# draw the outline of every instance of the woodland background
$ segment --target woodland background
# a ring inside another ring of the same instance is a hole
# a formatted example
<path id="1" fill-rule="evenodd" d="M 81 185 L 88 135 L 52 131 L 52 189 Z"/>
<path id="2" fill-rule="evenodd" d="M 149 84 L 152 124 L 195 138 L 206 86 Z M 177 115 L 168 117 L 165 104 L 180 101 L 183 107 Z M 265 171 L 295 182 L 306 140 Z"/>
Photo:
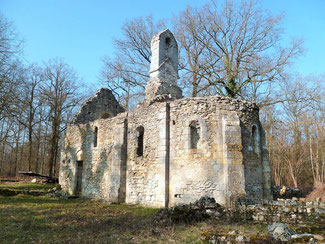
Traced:
<path id="1" fill-rule="evenodd" d="M 291 72 L 289 67 L 305 52 L 302 39 L 296 38 L 286 43 L 281 38 L 283 34 L 283 16 L 272 15 L 269 11 L 263 9 L 254 1 L 245 1 L 238 3 L 227 1 L 222 5 L 218 5 L 216 1 L 211 1 L 198 8 L 188 7 L 170 19 L 156 21 L 150 16 L 127 20 L 121 28 L 124 37 L 114 40 L 116 53 L 103 59 L 102 68 L 99 73 L 101 85 L 110 88 L 125 109 L 131 109 L 144 98 L 145 85 L 149 78 L 150 54 L 150 41 L 153 36 L 168 26 L 176 37 L 179 47 L 179 84 L 185 96 L 202 96 L 221 95 L 239 98 L 255 102 L 260 106 L 260 118 L 266 131 L 267 145 L 271 164 L 273 184 L 300 187 L 318 186 L 325 183 L 325 122 L 324 86 L 325 74 L 307 77 Z M 30 171 L 52 176 L 58 176 L 60 144 L 67 124 L 84 100 L 91 95 L 72 67 L 63 60 L 56 57 L 41 64 L 25 65 L 23 48 L 24 42 L 14 27 L 14 23 L 1 14 L 0 19 L 0 179 L 16 178 L 18 171 Z"/>

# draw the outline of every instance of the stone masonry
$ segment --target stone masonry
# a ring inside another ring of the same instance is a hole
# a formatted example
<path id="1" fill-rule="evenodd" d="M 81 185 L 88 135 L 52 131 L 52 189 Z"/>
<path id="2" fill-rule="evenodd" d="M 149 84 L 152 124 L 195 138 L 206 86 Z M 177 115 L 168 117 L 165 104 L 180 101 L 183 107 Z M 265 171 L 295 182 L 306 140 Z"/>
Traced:
<path id="1" fill-rule="evenodd" d="M 213 197 L 219 204 L 228 205 L 239 198 L 245 198 L 253 202 L 271 198 L 270 179 L 270 168 L 265 145 L 265 135 L 259 119 L 259 110 L 255 103 L 219 96 L 188 98 L 182 98 L 181 89 L 177 86 L 178 72 L 178 49 L 176 40 L 169 30 L 164 30 L 152 38 L 152 57 L 150 79 L 147 84 L 145 101 L 131 111 L 125 112 L 108 89 L 101 88 L 93 98 L 86 101 L 67 128 L 61 155 L 60 173 L 59 180 L 63 190 L 72 195 L 76 194 L 86 197 L 103 199 L 112 202 L 119 202 L 156 207 L 164 207 L 193 202 L 203 196 Z"/>

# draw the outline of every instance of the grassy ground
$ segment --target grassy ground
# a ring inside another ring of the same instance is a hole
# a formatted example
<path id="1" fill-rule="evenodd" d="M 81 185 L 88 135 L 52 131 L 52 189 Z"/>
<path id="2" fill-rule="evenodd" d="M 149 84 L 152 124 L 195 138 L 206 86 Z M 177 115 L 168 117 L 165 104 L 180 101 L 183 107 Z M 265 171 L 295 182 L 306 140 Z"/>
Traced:
<path id="1" fill-rule="evenodd" d="M 237 224 L 229 225 L 215 221 L 208 221 L 187 225 L 181 224 L 164 226 L 155 222 L 154 217 L 158 210 L 136 206 L 128 205 L 106 204 L 102 202 L 98 201 L 83 199 L 62 200 L 57 198 L 49 197 L 17 195 L 18 196 L 6 197 L 0 196 L 0 243 L 203 243 L 204 236 L 216 233 L 226 233 L 232 230 L 239 230 L 241 234 L 252 235 L 258 233 L 265 234 L 265 225 L 247 224 L 243 225 Z M 37 187 L 33 184 L 32 186 L 25 185 L 20 186 L 20 189 L 26 187 Z M 0 187 L 4 187 L 0 182 Z"/>
<path id="2" fill-rule="evenodd" d="M 54 188 L 55 185 L 51 184 L 30 183 L 26 183 L 12 182 L 8 183 L 2 182 L 0 182 L 0 189 L 18 190 L 48 190 Z"/>

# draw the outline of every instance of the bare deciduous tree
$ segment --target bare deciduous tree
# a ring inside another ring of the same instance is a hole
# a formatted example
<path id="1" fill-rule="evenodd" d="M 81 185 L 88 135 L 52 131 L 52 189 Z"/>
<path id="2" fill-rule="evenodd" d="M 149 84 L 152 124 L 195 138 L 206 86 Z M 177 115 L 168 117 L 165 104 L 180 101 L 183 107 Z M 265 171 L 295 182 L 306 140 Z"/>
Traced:
<path id="1" fill-rule="evenodd" d="M 13 96 L 17 89 L 20 79 L 20 62 L 16 60 L 22 49 L 22 41 L 14 29 L 13 24 L 4 17 L 5 16 L 0 15 L 0 120 L 4 118 L 6 110 L 8 110 L 13 103 Z"/>
<path id="2" fill-rule="evenodd" d="M 217 1 L 212 1 L 197 9 L 189 7 L 173 19 L 174 31 L 180 47 L 180 80 L 188 94 L 192 96 L 218 94 L 233 97 L 241 97 L 263 104 L 269 103 L 271 84 L 282 80 L 286 70 L 291 61 L 302 53 L 302 40 L 293 40 L 287 47 L 283 47 L 280 41 L 282 32 L 281 24 L 282 16 L 275 16 L 260 7 L 255 0 L 238 3 L 234 1 L 225 1 L 224 5 L 217 5 Z M 108 86 L 119 95 L 124 97 L 124 105 L 133 93 L 143 94 L 145 83 L 149 79 L 150 49 L 150 41 L 154 34 L 158 33 L 160 25 L 155 25 L 151 17 L 132 20 L 126 22 L 122 28 L 124 39 L 115 41 L 116 53 L 115 58 L 105 58 L 101 75 L 102 79 L 107 81 Z M 267 96 L 266 102 L 262 99 Z"/>
<path id="3" fill-rule="evenodd" d="M 244 87 L 250 84 L 258 84 L 266 82 L 273 82 L 281 80 L 284 71 L 292 59 L 296 57 L 302 52 L 301 45 L 301 40 L 295 40 L 287 47 L 282 47 L 280 43 L 281 31 L 281 16 L 274 16 L 259 7 L 256 1 L 252 0 L 248 2 L 244 1 L 237 5 L 234 1 L 226 1 L 223 6 L 218 6 L 216 1 L 213 1 L 204 6 L 203 14 L 196 17 L 203 20 L 200 22 L 207 23 L 202 27 L 204 33 L 203 38 L 200 36 L 196 37 L 200 43 L 205 46 L 214 57 L 210 65 L 207 70 L 213 74 L 210 79 L 210 83 L 214 85 L 223 94 L 232 97 L 240 96 Z M 254 94 L 248 94 L 255 101 Z"/>
<path id="4" fill-rule="evenodd" d="M 27 129 L 28 145 L 28 170 L 32 172 L 32 162 L 35 157 L 33 157 L 33 149 L 34 145 L 33 140 L 34 135 L 36 126 L 40 126 L 40 124 L 45 118 L 40 116 L 40 110 L 43 103 L 40 90 L 41 86 L 44 81 L 44 77 L 43 70 L 39 67 L 38 68 L 35 64 L 31 65 L 24 71 L 25 79 L 21 86 L 21 93 L 16 94 L 17 102 L 14 113 L 17 120 L 21 124 Z M 18 111 L 18 114 L 15 113 Z"/>
<path id="5" fill-rule="evenodd" d="M 133 101 L 137 101 L 144 96 L 145 84 L 149 78 L 149 74 L 151 55 L 150 46 L 151 48 L 151 38 L 163 28 L 164 24 L 160 22 L 156 25 L 151 15 L 145 18 L 138 18 L 125 22 L 122 28 L 123 39 L 114 39 L 114 43 L 116 50 L 114 58 L 108 57 L 103 58 L 104 65 L 100 75 L 102 81 L 118 96 L 119 100 L 126 109 L 135 105 Z"/>
<path id="6" fill-rule="evenodd" d="M 72 110 L 76 108 L 76 105 L 80 103 L 81 97 L 78 93 L 78 87 L 82 84 L 78 84 L 79 79 L 77 77 L 74 71 L 65 63 L 59 59 L 54 59 L 49 61 L 45 65 L 45 83 L 42 88 L 42 93 L 49 108 L 49 119 L 51 123 L 50 149 L 49 152 L 49 175 L 51 176 L 55 175 L 55 172 L 58 155 L 60 135 L 65 128 L 66 124 L 71 118 Z"/>
<path id="7" fill-rule="evenodd" d="M 261 113 L 266 135 L 268 148 L 272 165 L 272 175 L 275 184 L 279 185 L 283 184 L 290 185 L 297 187 L 306 184 L 316 183 L 320 181 L 324 182 L 320 176 L 322 174 L 323 158 L 320 156 L 323 152 L 321 145 L 324 139 L 322 132 L 324 129 L 321 112 L 324 108 L 324 104 L 322 100 L 321 87 L 321 82 L 307 82 L 306 81 L 311 79 L 307 77 L 291 77 L 291 81 L 286 81 L 282 84 L 281 89 L 285 99 L 279 104 L 267 108 L 263 108 Z"/>
<path id="8" fill-rule="evenodd" d="M 209 94 L 211 75 L 209 72 L 209 68 L 214 61 L 215 63 L 214 57 L 210 55 L 205 44 L 203 44 L 198 40 L 204 40 L 208 44 L 211 38 L 205 33 L 203 28 L 206 24 L 205 12 L 201 9 L 194 9 L 188 6 L 186 10 L 182 12 L 173 20 L 175 36 L 179 43 L 181 79 L 181 82 L 187 92 L 193 97 Z M 197 16 L 201 16 L 201 18 L 197 18 Z"/>

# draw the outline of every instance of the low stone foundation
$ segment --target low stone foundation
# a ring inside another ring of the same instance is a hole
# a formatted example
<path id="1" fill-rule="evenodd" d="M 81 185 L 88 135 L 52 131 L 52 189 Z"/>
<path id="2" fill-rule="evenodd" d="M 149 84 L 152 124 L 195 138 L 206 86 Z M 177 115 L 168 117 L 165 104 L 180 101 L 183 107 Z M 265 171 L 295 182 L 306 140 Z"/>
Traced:
<path id="1" fill-rule="evenodd" d="M 240 206 L 241 209 L 252 213 L 252 217 L 254 221 L 259 222 L 268 223 L 277 222 L 290 223 L 288 224 L 299 223 L 313 222 L 320 223 L 325 223 L 325 202 L 308 202 L 298 201 L 286 199 L 287 200 L 270 201 L 264 200 L 262 204 L 251 205 L 245 206 Z"/>
<path id="2" fill-rule="evenodd" d="M 276 201 L 268 200 L 264 200 L 263 203 L 251 205 L 244 204 L 243 202 L 233 207 L 226 208 L 221 206 L 212 198 L 205 196 L 195 202 L 188 205 L 180 205 L 168 209 L 164 209 L 163 212 L 169 211 L 168 215 L 172 215 L 175 213 L 197 211 L 202 215 L 206 214 L 213 218 L 220 219 L 227 219 L 232 222 L 251 221 L 269 224 L 271 223 L 278 222 L 293 224 L 319 223 L 324 225 L 325 221 L 325 202 L 307 202 L 291 200 L 282 200 Z"/>
<path id="3" fill-rule="evenodd" d="M 308 243 L 319 243 L 324 240 L 325 232 L 325 202 L 308 202 L 292 200 L 264 201 L 259 204 L 250 205 L 242 199 L 231 207 L 224 207 L 220 205 L 212 198 L 205 196 L 190 204 L 181 205 L 161 210 L 156 217 L 157 223 L 161 225 L 170 225 L 180 223 L 190 224 L 208 219 L 214 219 L 219 223 L 227 223 L 235 229 L 227 231 L 217 232 L 213 229 L 202 234 L 202 239 L 207 242 L 212 243 Z M 236 230 L 239 225 L 254 225 L 255 223 L 263 226 L 267 225 L 267 233 L 262 233 L 248 234 L 242 231 Z"/>

